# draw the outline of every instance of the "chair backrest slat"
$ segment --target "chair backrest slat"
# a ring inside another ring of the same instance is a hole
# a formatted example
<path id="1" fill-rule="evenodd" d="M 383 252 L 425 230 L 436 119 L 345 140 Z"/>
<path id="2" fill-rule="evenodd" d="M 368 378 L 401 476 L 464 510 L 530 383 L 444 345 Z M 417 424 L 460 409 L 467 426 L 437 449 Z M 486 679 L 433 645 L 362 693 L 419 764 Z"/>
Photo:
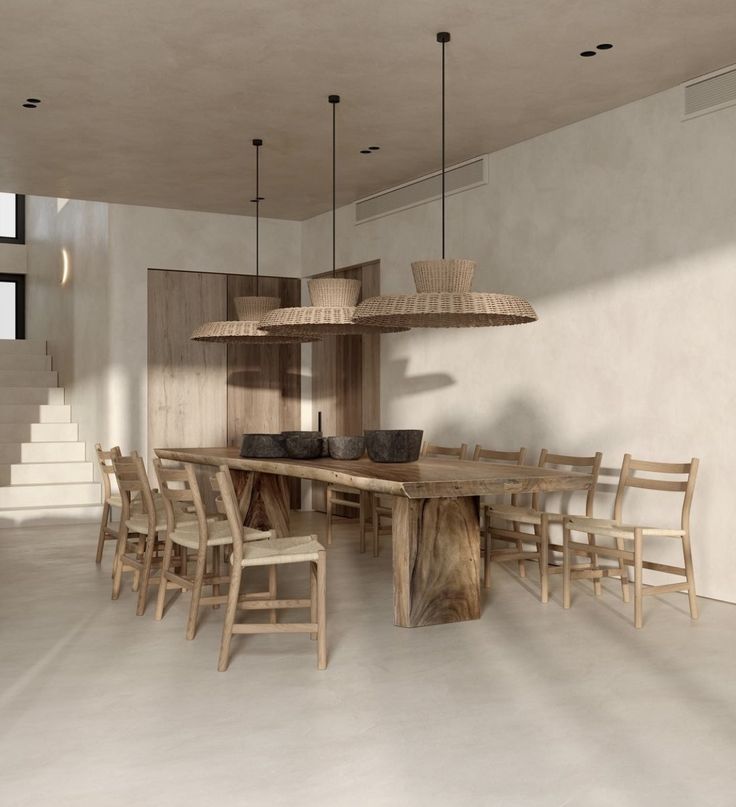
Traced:
<path id="1" fill-rule="evenodd" d="M 684 493 L 681 515 L 681 528 L 689 532 L 690 512 L 699 465 L 699 458 L 693 458 L 687 463 L 673 463 L 633 459 L 630 454 L 624 454 L 614 505 L 614 519 L 622 522 L 623 501 L 625 490 L 629 487 L 657 491 Z M 636 470 L 666 476 L 685 476 L 688 478 L 674 480 L 635 476 Z"/>
<path id="2" fill-rule="evenodd" d="M 123 455 L 119 446 L 115 446 L 108 450 L 103 450 L 100 443 L 95 443 L 95 449 L 101 474 L 101 478 L 103 486 L 104 499 L 105 501 L 111 496 L 112 492 L 111 478 L 115 473 L 112 460 Z"/>
<path id="3" fill-rule="evenodd" d="M 467 459 L 468 445 L 464 443 L 457 447 L 451 447 L 438 445 L 426 442 L 422 444 L 421 456 L 425 457 L 434 458 L 452 457 L 458 459 L 463 460 Z"/>
<path id="4" fill-rule="evenodd" d="M 590 478 L 590 485 L 587 489 L 585 515 L 592 518 L 594 512 L 594 502 L 602 460 L 602 452 L 597 452 L 592 456 L 581 456 L 553 453 L 545 449 L 541 449 L 538 465 L 541 468 L 546 468 L 563 466 L 581 473 L 584 468 Z M 545 494 L 539 492 L 532 495 L 532 508 L 541 509 L 542 498 Z"/>
<path id="5" fill-rule="evenodd" d="M 181 504 L 193 504 L 199 529 L 200 552 L 206 550 L 209 533 L 206 510 L 201 494 L 194 466 L 186 463 L 183 467 L 176 467 L 164 466 L 160 458 L 155 458 L 153 462 L 165 508 L 167 519 L 167 527 L 169 531 L 175 531 L 185 515 L 185 511 Z"/>
<path id="6" fill-rule="evenodd" d="M 155 526 L 156 516 L 154 500 L 147 473 L 142 459 L 135 451 L 131 456 L 125 457 L 121 456 L 112 459 L 116 478 L 122 501 L 122 521 L 127 521 L 130 517 L 133 495 L 137 493 L 144 512 L 148 517 L 149 523 L 149 536 Z"/>
<path id="7" fill-rule="evenodd" d="M 527 448 L 523 447 L 515 451 L 503 451 L 483 448 L 479 443 L 475 447 L 473 455 L 473 461 L 487 461 L 523 465 Z"/>

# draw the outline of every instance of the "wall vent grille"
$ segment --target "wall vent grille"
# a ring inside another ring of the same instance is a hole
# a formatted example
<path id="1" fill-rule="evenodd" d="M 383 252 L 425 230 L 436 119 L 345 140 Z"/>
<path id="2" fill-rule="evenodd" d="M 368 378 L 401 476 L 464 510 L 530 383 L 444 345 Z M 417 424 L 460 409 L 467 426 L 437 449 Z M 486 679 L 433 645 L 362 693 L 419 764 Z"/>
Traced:
<path id="1" fill-rule="evenodd" d="M 684 84 L 684 120 L 686 120 L 736 105 L 736 66 L 732 66 L 691 81 Z"/>
<path id="2" fill-rule="evenodd" d="M 441 173 L 437 172 L 359 200 L 355 204 L 355 223 L 359 224 L 406 209 L 439 199 L 441 194 Z M 451 167 L 446 170 L 446 194 L 453 195 L 488 183 L 487 166 L 487 158 L 482 156 Z"/>

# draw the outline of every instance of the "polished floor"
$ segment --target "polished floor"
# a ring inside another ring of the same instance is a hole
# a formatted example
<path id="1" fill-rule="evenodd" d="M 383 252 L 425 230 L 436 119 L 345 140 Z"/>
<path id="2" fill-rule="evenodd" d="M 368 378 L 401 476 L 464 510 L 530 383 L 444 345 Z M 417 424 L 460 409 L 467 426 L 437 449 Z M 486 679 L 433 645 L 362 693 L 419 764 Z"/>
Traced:
<path id="1" fill-rule="evenodd" d="M 390 546 L 378 560 L 357 553 L 353 526 L 341 526 L 328 556 L 328 670 L 318 673 L 313 642 L 295 635 L 236 637 L 229 673 L 216 672 L 222 610 L 207 610 L 195 642 L 184 640 L 187 597 L 174 602 L 162 623 L 154 622 L 152 610 L 138 618 L 129 588 L 116 603 L 110 600 L 110 546 L 101 569 L 93 564 L 95 527 L 0 530 L 0 803 L 5 807 L 104 807 L 122 805 L 421 807 L 472 805 L 507 807 L 686 807 L 735 807 L 736 791 L 736 607 L 701 599 L 701 621 L 691 624 L 684 595 L 645 600 L 645 629 L 637 632 L 613 585 L 598 602 L 584 583 L 576 585 L 573 610 L 560 608 L 560 579 L 553 580 L 552 600 L 546 608 L 537 601 L 533 584 L 499 568 L 479 622 L 410 630 L 392 626 Z M 316 516 L 300 515 L 294 521 L 303 533 L 321 529 Z M 304 577 L 289 575 L 282 589 L 296 592 Z"/>

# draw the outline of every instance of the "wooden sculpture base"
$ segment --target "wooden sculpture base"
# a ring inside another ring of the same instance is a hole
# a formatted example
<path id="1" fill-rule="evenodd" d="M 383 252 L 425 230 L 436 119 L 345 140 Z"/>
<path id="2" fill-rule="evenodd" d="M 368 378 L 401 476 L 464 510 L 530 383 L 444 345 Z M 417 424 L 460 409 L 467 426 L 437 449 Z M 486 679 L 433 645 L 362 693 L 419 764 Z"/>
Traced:
<path id="1" fill-rule="evenodd" d="M 417 627 L 478 619 L 480 615 L 480 546 L 479 497 L 412 499 L 396 497 L 394 501 L 392 523 L 394 590 L 394 624 L 404 627 Z"/>
<path id="2" fill-rule="evenodd" d="M 253 473 L 237 470 L 231 470 L 234 486 L 240 501 L 244 495 L 250 495 L 250 502 L 247 506 L 246 515 L 244 522 L 245 526 L 263 530 L 274 530 L 277 537 L 287 537 L 290 533 L 290 514 L 288 481 L 287 477 L 261 473 Z M 245 490 L 252 475 L 252 487 L 247 494 Z"/>

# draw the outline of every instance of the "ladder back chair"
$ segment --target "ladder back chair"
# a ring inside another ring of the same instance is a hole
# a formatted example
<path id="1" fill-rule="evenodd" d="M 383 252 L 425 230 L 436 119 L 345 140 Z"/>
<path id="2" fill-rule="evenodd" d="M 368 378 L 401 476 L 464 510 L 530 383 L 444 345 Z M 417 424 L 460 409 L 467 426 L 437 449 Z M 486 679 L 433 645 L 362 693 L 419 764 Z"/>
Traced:
<path id="1" fill-rule="evenodd" d="M 549 575 L 562 573 L 562 567 L 550 562 L 550 550 L 563 552 L 563 545 L 551 543 L 549 529 L 551 523 L 561 524 L 568 514 L 546 510 L 544 506 L 546 494 L 541 492 L 532 493 L 530 507 L 519 506 L 518 500 L 510 505 L 489 505 L 486 509 L 485 536 L 484 587 L 490 588 L 491 562 L 509 562 L 516 561 L 522 564 L 529 560 L 537 562 L 539 569 L 541 602 L 547 603 L 549 598 Z M 546 448 L 541 450 L 537 467 L 544 468 L 561 467 L 585 474 L 590 478 L 586 496 L 585 515 L 592 516 L 595 496 L 602 459 L 602 452 L 586 457 L 550 453 Z M 493 549 L 493 540 L 516 544 L 514 548 Z M 585 566 L 586 570 L 597 562 L 597 556 L 592 554 L 590 563 Z M 497 524 L 493 521 L 511 522 L 511 529 Z M 588 537 L 589 544 L 594 544 L 594 536 L 590 533 Z M 596 585 L 596 594 L 601 593 L 599 580 Z M 526 549 L 525 545 L 533 544 L 533 549 Z M 531 531 L 522 528 L 531 526 Z"/>
<path id="2" fill-rule="evenodd" d="M 218 606 L 227 602 L 227 596 L 220 593 L 220 586 L 229 581 L 229 576 L 222 575 L 221 548 L 229 548 L 233 543 L 233 534 L 227 520 L 207 513 L 193 464 L 185 464 L 183 468 L 165 466 L 157 457 L 153 462 L 163 500 L 166 534 L 155 616 L 156 620 L 162 620 L 165 611 L 167 590 L 174 589 L 178 591 L 192 591 L 185 637 L 190 641 L 196 637 L 200 608 L 208 605 Z M 271 536 L 270 532 L 245 528 L 245 540 L 262 540 Z M 174 559 L 174 546 L 179 548 L 181 559 L 177 574 Z M 192 575 L 189 571 L 189 550 L 194 553 L 195 570 Z M 211 587 L 211 595 L 203 595 L 204 586 Z M 241 528 L 237 540 L 243 540 Z"/>
<path id="3" fill-rule="evenodd" d="M 112 508 L 122 510 L 122 499 L 119 493 L 114 493 L 112 489 L 112 478 L 114 474 L 113 459 L 123 455 L 119 446 L 115 446 L 108 450 L 103 450 L 100 443 L 95 443 L 95 450 L 100 471 L 103 490 L 103 508 L 96 552 L 96 564 L 101 563 L 105 543 L 108 539 L 117 541 L 118 531 L 111 526 Z"/>
<path id="4" fill-rule="evenodd" d="M 326 639 L 326 551 L 314 535 L 300 537 L 272 538 L 256 542 L 249 542 L 243 532 L 242 520 L 230 472 L 227 466 L 220 466 L 217 477 L 231 532 L 235 537 L 231 559 L 231 573 L 218 666 L 218 671 L 226 671 L 229 665 L 231 640 L 234 634 L 288 633 L 307 633 L 317 641 L 318 669 L 323 670 L 327 664 Z M 240 590 L 244 569 L 262 566 L 271 566 L 298 563 L 308 563 L 310 573 L 310 598 L 278 599 L 271 597 L 265 599 L 242 595 Z M 238 609 L 247 610 L 302 609 L 310 610 L 309 623 L 237 623 L 236 618 Z"/>
<path id="5" fill-rule="evenodd" d="M 378 556 L 380 549 L 380 535 L 391 535 L 392 503 L 386 496 L 382 498 L 377 495 L 371 495 L 371 519 L 373 531 L 373 546 L 374 556 Z M 420 457 L 447 459 L 458 459 L 463 460 L 467 459 L 468 445 L 464 443 L 457 447 L 450 447 L 424 442 L 421 448 Z"/>
<path id="6" fill-rule="evenodd" d="M 157 534 L 165 529 L 166 523 L 161 500 L 151 488 L 142 458 L 135 453 L 129 457 L 115 456 L 112 461 L 121 499 L 121 518 L 114 565 L 112 599 L 119 599 L 123 572 L 133 571 L 133 590 L 138 592 L 137 615 L 144 615 L 148 591 L 155 556 L 157 552 Z"/>
<path id="7" fill-rule="evenodd" d="M 620 576 L 624 587 L 624 601 L 629 602 L 628 566 L 634 567 L 634 623 L 636 628 L 643 627 L 643 597 L 670 592 L 687 592 L 691 619 L 698 619 L 698 613 L 691 548 L 690 513 L 700 459 L 692 458 L 688 463 L 671 463 L 632 459 L 631 454 L 625 454 L 622 466 L 614 504 L 613 520 L 572 517 L 566 518 L 563 525 L 564 544 L 563 563 L 563 606 L 568 609 L 571 604 L 571 585 L 573 556 L 583 554 L 614 559 L 619 565 L 611 568 L 594 568 L 580 575 L 596 578 Z M 683 493 L 679 528 L 669 528 L 627 523 L 623 521 L 623 500 L 626 488 L 636 488 L 653 491 Z M 665 537 L 681 541 L 684 566 L 676 566 L 644 560 L 645 539 L 652 536 Z M 643 587 L 643 568 L 685 578 L 683 582 Z M 587 545 L 573 540 L 572 532 L 586 532 L 615 539 L 616 548 Z M 637 472 L 656 474 L 656 478 L 639 476 Z"/>
<path id="8" fill-rule="evenodd" d="M 335 515 L 335 508 L 339 506 L 345 507 L 358 512 L 359 524 L 359 551 L 364 554 L 366 550 L 367 515 L 371 510 L 373 497 L 367 492 L 357 490 L 343 485 L 328 483 L 325 490 L 326 536 L 326 545 L 332 545 L 333 519 Z M 379 555 L 374 532 L 373 547 L 373 556 Z"/>

